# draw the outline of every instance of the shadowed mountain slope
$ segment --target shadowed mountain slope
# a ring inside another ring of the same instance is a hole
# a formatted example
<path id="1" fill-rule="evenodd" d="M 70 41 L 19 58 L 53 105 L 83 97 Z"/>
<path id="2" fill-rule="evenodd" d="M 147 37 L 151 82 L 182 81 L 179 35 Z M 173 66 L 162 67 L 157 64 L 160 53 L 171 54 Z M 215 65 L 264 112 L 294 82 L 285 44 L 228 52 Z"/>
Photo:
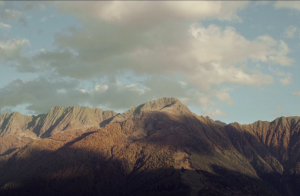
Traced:
<path id="1" fill-rule="evenodd" d="M 196 115 L 192 112 L 176 98 L 162 98 L 141 105 L 121 114 L 83 107 L 72 107 L 68 108 L 54 107 L 48 114 L 30 117 L 12 117 L 13 114 L 0 114 L 1 134 L 0 143 L 2 147 L 0 157 L 0 195 L 7 195 L 137 195 L 230 195 L 293 196 L 300 192 L 298 188 L 300 184 L 299 175 L 299 117 L 281 117 L 272 122 L 265 122 L 259 121 L 249 125 L 241 125 L 237 123 L 226 125 L 206 117 Z M 11 140 L 15 145 L 6 142 Z"/>

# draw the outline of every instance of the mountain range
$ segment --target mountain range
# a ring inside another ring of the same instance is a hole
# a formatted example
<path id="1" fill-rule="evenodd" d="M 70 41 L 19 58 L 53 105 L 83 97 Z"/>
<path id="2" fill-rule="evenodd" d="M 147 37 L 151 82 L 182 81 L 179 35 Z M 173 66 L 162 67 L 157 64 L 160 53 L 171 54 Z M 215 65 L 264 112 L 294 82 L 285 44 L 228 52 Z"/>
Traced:
<path id="1" fill-rule="evenodd" d="M 228 124 L 192 113 L 189 109 L 176 98 L 162 98 L 139 105 L 121 114 L 115 112 L 76 106 L 66 108 L 58 106 L 54 107 L 46 114 L 27 116 L 17 112 L 0 114 L 0 195 L 101 195 L 105 196 L 172 195 L 198 195 L 227 196 L 231 195 L 244 196 L 295 196 L 300 194 L 300 117 L 280 117 L 271 122 L 259 121 L 246 125 L 235 123 Z"/>

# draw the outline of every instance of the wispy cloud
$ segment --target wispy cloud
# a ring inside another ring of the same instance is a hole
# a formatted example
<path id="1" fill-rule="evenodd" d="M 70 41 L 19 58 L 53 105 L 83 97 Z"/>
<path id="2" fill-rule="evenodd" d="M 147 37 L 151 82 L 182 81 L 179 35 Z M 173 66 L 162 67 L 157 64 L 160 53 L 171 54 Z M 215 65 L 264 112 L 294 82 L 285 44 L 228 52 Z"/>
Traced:
<path id="1" fill-rule="evenodd" d="M 226 117 L 230 116 L 230 115 L 226 113 L 221 111 L 218 109 L 214 109 L 208 110 L 204 109 L 203 112 L 204 115 L 213 116 L 221 116 Z"/>
<path id="2" fill-rule="evenodd" d="M 0 28 L 5 29 L 10 29 L 12 27 L 10 25 L 6 24 L 0 22 Z"/>
<path id="3" fill-rule="evenodd" d="M 26 38 L 0 37 L 0 60 L 4 60 L 6 64 L 1 66 L 9 65 L 19 73 L 40 76 L 40 78 L 27 81 L 17 80 L 0 89 L 1 102 L 0 108 L 14 107 L 25 104 L 27 109 L 38 113 L 47 111 L 52 105 L 77 105 L 83 102 L 93 106 L 101 103 L 112 109 L 128 109 L 138 104 L 154 99 L 167 96 L 179 97 L 186 105 L 207 108 L 202 111 L 209 115 L 229 116 L 219 109 L 207 109 L 212 108 L 223 108 L 217 104 L 226 104 L 234 107 L 234 91 L 240 87 L 259 87 L 271 85 L 280 82 L 279 86 L 292 84 L 292 74 L 281 70 L 290 70 L 295 67 L 282 67 L 291 65 L 295 62 L 291 55 L 290 40 L 281 40 L 271 35 L 243 34 L 239 26 L 243 22 L 251 23 L 239 17 L 240 11 L 248 7 L 248 2 L 207 1 L 173 2 L 138 1 L 134 2 L 122 1 L 69 2 L 65 1 L 46 4 L 37 4 L 26 2 L 16 7 L 6 1 L 0 9 L 0 17 L 5 16 L 5 24 L 0 22 L 0 28 L 9 29 L 8 24 L 14 24 L 10 31 L 16 30 L 15 24 L 19 25 L 22 20 L 28 19 L 29 26 L 38 21 L 32 31 L 37 36 L 35 41 L 34 36 Z M 59 26 L 66 25 L 63 30 L 59 27 L 51 37 L 54 41 L 52 46 L 36 44 L 38 48 L 26 47 L 36 43 L 39 38 L 49 36 L 49 31 L 43 34 L 43 23 L 39 21 L 53 22 L 49 19 L 55 16 L 57 20 L 62 19 Z M 293 26 L 287 28 L 283 38 L 296 37 L 299 30 Z M 36 13 L 27 10 L 44 9 L 47 12 L 40 13 L 38 19 L 34 19 Z M 265 67 L 269 65 L 278 68 L 277 72 L 271 72 Z M 76 27 L 68 27 L 67 21 L 73 21 Z M 44 14 L 51 10 L 56 13 L 49 16 Z M 33 18 L 29 20 L 26 14 L 30 14 Z M 238 29 L 233 27 L 238 24 Z M 276 25 L 272 25 L 276 31 Z"/>
<path id="4" fill-rule="evenodd" d="M 296 26 L 290 25 L 292 26 L 287 27 L 284 32 L 283 36 L 286 38 L 294 38 L 298 31 L 298 28 Z"/>
<path id="5" fill-rule="evenodd" d="M 300 96 L 300 91 L 298 92 L 293 92 L 291 93 L 295 96 Z"/>
<path id="6" fill-rule="evenodd" d="M 296 1 L 276 1 L 276 3 L 274 5 L 275 8 L 278 9 L 286 8 L 295 10 L 300 11 L 300 2 Z"/>

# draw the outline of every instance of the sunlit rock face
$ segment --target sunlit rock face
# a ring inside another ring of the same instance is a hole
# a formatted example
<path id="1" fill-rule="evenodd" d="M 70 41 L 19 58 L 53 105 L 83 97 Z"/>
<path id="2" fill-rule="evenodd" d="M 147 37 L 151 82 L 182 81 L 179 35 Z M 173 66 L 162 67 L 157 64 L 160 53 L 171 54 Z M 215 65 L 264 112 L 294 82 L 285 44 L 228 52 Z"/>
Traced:
<path id="1" fill-rule="evenodd" d="M 33 138 L 42 137 L 47 137 L 53 134 L 58 133 L 62 131 L 78 129 L 88 129 L 93 127 L 100 128 L 102 122 L 107 120 L 117 115 L 117 113 L 113 111 L 104 111 L 98 108 L 94 109 L 87 107 L 74 106 L 66 108 L 60 106 L 52 107 L 49 113 L 36 116 L 29 116 L 23 115 L 17 112 L 10 114 L 0 114 L 0 135 L 2 136 L 14 134 L 22 136 L 26 135 Z"/>
<path id="2" fill-rule="evenodd" d="M 189 114 L 191 113 L 189 109 L 177 99 L 175 98 L 163 98 L 156 100 L 145 103 L 133 108 L 122 114 L 118 115 L 117 116 L 113 118 L 112 122 L 121 122 L 133 117 L 147 112 L 154 111 L 167 112 L 173 114 Z"/>
<path id="3" fill-rule="evenodd" d="M 193 113 L 176 98 L 162 98 L 139 105 L 121 114 L 110 111 L 85 107 L 72 107 L 66 108 L 57 106 L 52 108 L 49 113 L 36 116 L 26 116 L 19 113 L 5 114 L 0 114 L 0 195 L 137 195 L 254 195 L 293 196 L 299 194 L 300 180 L 300 145 L 300 117 L 280 117 L 271 122 L 260 121 L 247 125 L 241 125 L 237 123 L 225 124 L 207 117 L 199 116 Z"/>

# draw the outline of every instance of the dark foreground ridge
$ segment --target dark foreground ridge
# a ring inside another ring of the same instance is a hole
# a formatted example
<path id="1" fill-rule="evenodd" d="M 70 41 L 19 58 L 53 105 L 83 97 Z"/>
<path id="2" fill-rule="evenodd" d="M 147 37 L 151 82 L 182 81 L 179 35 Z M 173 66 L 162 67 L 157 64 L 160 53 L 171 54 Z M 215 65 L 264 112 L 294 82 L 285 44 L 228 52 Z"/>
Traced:
<path id="1" fill-rule="evenodd" d="M 16 113 L 0 115 L 0 195 L 50 195 L 100 195 L 104 196 L 173 195 L 183 196 L 188 195 L 227 196 L 231 195 L 244 196 L 295 196 L 300 194 L 300 147 L 300 117 L 281 117 L 271 122 L 260 121 L 247 125 L 242 125 L 235 123 L 227 125 L 219 121 L 214 121 L 208 117 L 198 116 L 194 114 L 176 98 L 162 98 L 138 106 L 122 114 L 85 107 L 55 107 L 47 114 L 36 116 L 26 116 Z"/>

